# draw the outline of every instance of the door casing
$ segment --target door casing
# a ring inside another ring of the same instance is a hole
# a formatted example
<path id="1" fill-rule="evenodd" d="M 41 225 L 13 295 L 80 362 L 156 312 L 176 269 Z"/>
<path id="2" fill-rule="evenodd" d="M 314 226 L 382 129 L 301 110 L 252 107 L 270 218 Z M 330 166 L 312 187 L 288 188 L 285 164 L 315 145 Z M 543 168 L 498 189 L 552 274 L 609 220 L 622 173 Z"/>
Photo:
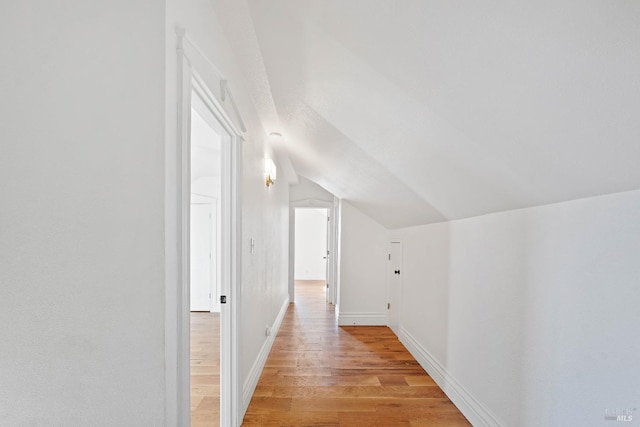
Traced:
<path id="1" fill-rule="evenodd" d="M 340 219 L 338 207 L 339 203 L 339 199 L 335 198 L 333 202 L 329 202 L 323 200 L 309 199 L 290 203 L 289 230 L 289 296 L 291 303 L 295 302 L 295 273 L 294 269 L 295 263 L 295 212 L 296 208 L 326 208 L 329 216 L 328 233 L 327 277 L 327 303 L 336 305 L 339 285 L 339 233 Z"/>
<path id="2" fill-rule="evenodd" d="M 240 398 L 238 349 L 240 293 L 238 289 L 241 275 L 240 245 L 241 233 L 240 185 L 242 173 L 241 158 L 243 140 L 241 132 L 225 110 L 215 94 L 220 91 L 210 83 L 215 82 L 221 87 L 226 81 L 201 52 L 199 48 L 185 36 L 185 31 L 178 28 L 177 69 L 177 122 L 175 152 L 168 150 L 166 154 L 167 174 L 165 239 L 166 257 L 165 364 L 165 387 L 166 426 L 190 426 L 190 370 L 189 249 L 189 228 L 191 187 L 190 164 L 190 132 L 192 96 L 198 96 L 216 118 L 223 136 L 221 148 L 221 172 L 222 182 L 220 206 L 221 232 L 221 264 L 221 293 L 227 297 L 227 303 L 221 310 L 221 363 L 220 392 L 221 396 L 220 419 L 221 425 L 237 427 L 241 420 L 239 409 Z"/>

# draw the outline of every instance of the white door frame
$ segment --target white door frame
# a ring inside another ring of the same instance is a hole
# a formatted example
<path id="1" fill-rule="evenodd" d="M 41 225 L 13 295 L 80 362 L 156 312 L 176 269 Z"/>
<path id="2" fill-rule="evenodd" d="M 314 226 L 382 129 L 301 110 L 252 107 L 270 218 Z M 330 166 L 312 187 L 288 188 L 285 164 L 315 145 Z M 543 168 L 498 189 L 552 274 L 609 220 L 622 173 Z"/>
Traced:
<path id="1" fill-rule="evenodd" d="M 329 242 L 330 259 L 329 268 L 329 277 L 333 280 L 329 287 L 329 303 L 338 306 L 339 302 L 340 276 L 340 246 L 341 242 L 340 231 L 341 224 L 340 205 L 340 201 L 338 198 L 334 197 L 330 211 L 331 220 L 329 224 L 329 233 L 330 231 Z"/>
<path id="2" fill-rule="evenodd" d="M 339 244 L 338 237 L 339 221 L 340 219 L 337 213 L 336 205 L 337 201 L 331 202 L 313 199 L 307 199 L 290 203 L 290 220 L 289 283 L 289 296 L 292 304 L 295 300 L 295 212 L 296 208 L 326 208 L 329 217 L 328 238 L 327 276 L 326 278 L 328 286 L 327 291 L 327 303 L 336 305 L 338 281 L 338 248 Z"/>
<path id="3" fill-rule="evenodd" d="M 241 134 L 201 75 L 206 75 L 208 81 L 222 81 L 222 77 L 213 75 L 214 70 L 195 66 L 194 61 L 202 62 L 199 51 L 196 46 L 185 38 L 183 31 L 178 31 L 178 97 L 177 149 L 175 160 L 175 170 L 177 181 L 176 201 L 177 211 L 177 248 L 168 247 L 167 251 L 174 251 L 177 257 L 176 272 L 178 283 L 176 295 L 168 295 L 167 304 L 176 304 L 174 312 L 167 306 L 165 340 L 167 379 L 167 412 L 176 408 L 175 418 L 179 426 L 186 427 L 190 425 L 190 321 L 189 298 L 189 229 L 191 185 L 190 162 L 190 146 L 191 94 L 195 93 L 213 114 L 229 138 L 222 138 L 221 151 L 221 237 L 221 293 L 227 297 L 227 302 L 221 310 L 221 348 L 220 403 L 221 425 L 236 427 L 240 424 L 239 402 L 240 402 L 238 342 L 239 320 L 240 246 L 241 225 L 240 192 L 242 140 Z M 167 230 L 173 230 L 171 224 L 167 224 Z M 171 422 L 172 415 L 167 417 L 167 423 Z M 173 157 L 169 156 L 167 161 L 172 161 Z M 172 241 L 167 237 L 168 245 Z"/>

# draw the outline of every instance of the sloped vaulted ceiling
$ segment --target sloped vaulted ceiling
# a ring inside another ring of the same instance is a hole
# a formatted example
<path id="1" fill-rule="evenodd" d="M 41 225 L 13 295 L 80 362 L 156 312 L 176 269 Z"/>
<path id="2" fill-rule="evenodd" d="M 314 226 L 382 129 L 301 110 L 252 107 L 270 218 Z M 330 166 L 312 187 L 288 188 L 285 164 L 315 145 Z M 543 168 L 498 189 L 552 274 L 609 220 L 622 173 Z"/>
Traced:
<path id="1" fill-rule="evenodd" d="M 390 228 L 476 216 L 482 214 L 640 188 L 640 2 L 628 0 L 515 2 L 511 1 L 347 0 L 250 0 L 246 2 L 214 0 L 217 10 L 230 18 L 223 21 L 233 46 L 254 74 L 249 80 L 250 90 L 263 105 L 261 115 L 270 119 L 264 128 L 284 135 L 278 149 L 287 155 L 296 171 L 342 198 L 347 199 L 382 224 Z"/>

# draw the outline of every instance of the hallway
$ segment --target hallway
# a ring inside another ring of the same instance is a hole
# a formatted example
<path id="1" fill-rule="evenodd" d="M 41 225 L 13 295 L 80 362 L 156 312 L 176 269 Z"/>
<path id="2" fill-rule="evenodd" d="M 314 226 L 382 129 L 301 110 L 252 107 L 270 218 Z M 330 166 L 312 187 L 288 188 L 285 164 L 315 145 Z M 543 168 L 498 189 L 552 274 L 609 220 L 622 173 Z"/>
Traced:
<path id="1" fill-rule="evenodd" d="M 471 425 L 401 344 L 387 327 L 338 327 L 334 313 L 334 307 L 325 303 L 325 290 L 323 281 L 296 282 L 296 302 L 289 307 L 244 419 L 243 426 L 431 426 L 447 427 Z"/>

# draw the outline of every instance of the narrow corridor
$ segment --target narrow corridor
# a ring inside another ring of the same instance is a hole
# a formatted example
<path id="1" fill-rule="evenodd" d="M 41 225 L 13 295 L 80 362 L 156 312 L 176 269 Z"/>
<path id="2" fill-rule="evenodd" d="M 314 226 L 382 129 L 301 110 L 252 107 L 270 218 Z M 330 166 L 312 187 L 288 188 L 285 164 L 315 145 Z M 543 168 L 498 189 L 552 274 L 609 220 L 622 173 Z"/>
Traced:
<path id="1" fill-rule="evenodd" d="M 244 420 L 243 426 L 436 426 L 440 427 L 467 426 L 471 425 L 387 327 L 338 327 L 333 306 L 325 303 L 324 282 L 296 282 L 296 302 L 289 307 Z"/>

